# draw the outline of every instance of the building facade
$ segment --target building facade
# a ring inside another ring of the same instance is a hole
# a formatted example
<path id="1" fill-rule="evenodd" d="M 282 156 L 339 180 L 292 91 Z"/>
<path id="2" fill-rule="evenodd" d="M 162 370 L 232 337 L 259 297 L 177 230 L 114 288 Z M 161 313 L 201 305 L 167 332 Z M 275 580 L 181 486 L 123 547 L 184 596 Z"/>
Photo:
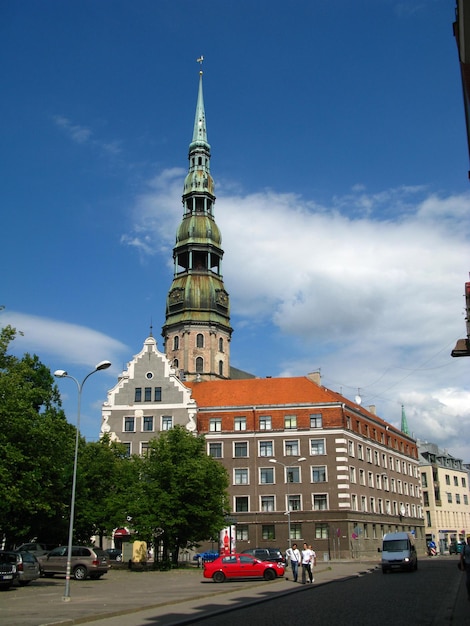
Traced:
<path id="1" fill-rule="evenodd" d="M 454 457 L 444 450 L 439 449 L 437 445 L 430 443 L 418 442 L 424 513 L 426 538 L 427 542 L 434 541 L 438 553 L 447 553 L 451 545 L 456 542 L 465 540 L 466 535 L 470 535 L 470 514 L 468 474 L 467 469 L 461 460 Z"/>

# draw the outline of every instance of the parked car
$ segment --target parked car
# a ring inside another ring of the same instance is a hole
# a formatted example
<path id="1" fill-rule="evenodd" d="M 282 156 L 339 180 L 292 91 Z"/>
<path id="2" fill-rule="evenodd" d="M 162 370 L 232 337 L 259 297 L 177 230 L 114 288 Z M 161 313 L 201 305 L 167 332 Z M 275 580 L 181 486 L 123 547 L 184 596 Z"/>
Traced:
<path id="1" fill-rule="evenodd" d="M 114 548 L 110 548 L 105 550 L 105 551 L 108 555 L 109 559 L 114 561 L 121 562 L 122 560 L 122 552 L 120 549 Z"/>
<path id="2" fill-rule="evenodd" d="M 273 580 L 279 576 L 283 576 L 285 571 L 284 563 L 279 562 L 275 563 L 270 561 L 261 561 L 248 554 L 232 554 L 230 555 L 222 555 L 213 561 L 204 563 L 204 567 L 203 574 L 204 578 L 212 578 L 214 582 L 220 583 L 232 578 L 263 578 L 266 580 Z"/>
<path id="3" fill-rule="evenodd" d="M 12 559 L 8 554 L 2 551 L 0 554 L 0 589 L 8 589 L 13 583 L 16 579 L 18 575 L 16 567 L 16 558 Z"/>
<path id="4" fill-rule="evenodd" d="M 32 553 L 25 551 L 0 551 L 0 559 L 4 562 L 10 562 L 16 565 L 16 573 L 17 571 L 16 581 L 21 585 L 27 585 L 32 581 L 41 577 L 41 569 L 38 560 Z"/>
<path id="5" fill-rule="evenodd" d="M 286 562 L 285 556 L 283 554 L 280 549 L 274 548 L 256 548 L 252 549 L 243 550 L 243 554 L 248 554 L 262 561 L 266 561 L 277 562 L 285 564 Z"/>
<path id="6" fill-rule="evenodd" d="M 15 551 L 29 552 L 35 555 L 36 557 L 41 556 L 46 554 L 56 546 L 54 545 L 49 545 L 42 543 L 32 542 L 24 543 L 17 547 Z"/>
<path id="7" fill-rule="evenodd" d="M 83 580 L 87 578 L 98 579 L 107 572 L 110 566 L 109 561 L 109 557 L 105 551 L 96 547 L 73 546 L 71 558 L 71 575 L 77 580 Z M 38 559 L 44 575 L 49 576 L 66 573 L 67 558 L 68 546 L 60 546 Z"/>
<path id="8" fill-rule="evenodd" d="M 193 560 L 198 561 L 198 565 L 201 561 L 202 563 L 212 561 L 219 557 L 219 553 L 215 551 L 205 551 L 207 552 L 198 553 L 193 556 Z"/>

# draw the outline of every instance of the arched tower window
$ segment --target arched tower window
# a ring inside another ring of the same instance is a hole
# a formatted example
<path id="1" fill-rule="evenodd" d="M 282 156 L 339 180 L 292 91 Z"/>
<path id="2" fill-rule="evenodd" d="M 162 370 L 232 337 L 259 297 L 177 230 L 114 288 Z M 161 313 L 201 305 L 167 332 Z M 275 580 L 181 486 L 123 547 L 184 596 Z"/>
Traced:
<path id="1" fill-rule="evenodd" d="M 219 351 L 222 352 L 224 351 L 224 347 L 223 338 L 219 338 Z"/>
<path id="2" fill-rule="evenodd" d="M 196 339 L 196 347 L 199 348 L 203 348 L 204 346 L 204 336 L 202 333 L 198 333 Z"/>
<path id="3" fill-rule="evenodd" d="M 174 350 L 178 350 L 179 348 L 179 336 L 174 336 L 173 347 Z"/>
<path id="4" fill-rule="evenodd" d="M 219 375 L 222 376 L 223 376 L 223 362 L 221 359 L 219 362 Z"/>
<path id="5" fill-rule="evenodd" d="M 174 369 L 178 369 L 179 367 L 179 363 L 178 359 L 174 359 L 173 361 L 173 365 Z"/>
<path id="6" fill-rule="evenodd" d="M 203 373 L 203 358 L 201 357 L 197 357 L 196 360 L 196 372 L 199 373 Z"/>

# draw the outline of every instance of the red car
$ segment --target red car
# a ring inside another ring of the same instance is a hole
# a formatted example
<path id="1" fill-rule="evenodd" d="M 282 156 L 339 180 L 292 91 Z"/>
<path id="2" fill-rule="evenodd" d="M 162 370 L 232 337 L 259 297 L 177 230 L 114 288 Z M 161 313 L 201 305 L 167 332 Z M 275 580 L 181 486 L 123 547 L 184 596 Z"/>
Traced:
<path id="1" fill-rule="evenodd" d="M 279 576 L 283 576 L 285 571 L 285 567 L 283 563 L 277 563 L 265 561 L 261 561 L 247 554 L 232 554 L 220 556 L 212 562 L 205 562 L 203 574 L 205 578 L 211 578 L 216 582 L 220 583 L 230 578 L 263 578 L 266 580 L 273 580 Z"/>

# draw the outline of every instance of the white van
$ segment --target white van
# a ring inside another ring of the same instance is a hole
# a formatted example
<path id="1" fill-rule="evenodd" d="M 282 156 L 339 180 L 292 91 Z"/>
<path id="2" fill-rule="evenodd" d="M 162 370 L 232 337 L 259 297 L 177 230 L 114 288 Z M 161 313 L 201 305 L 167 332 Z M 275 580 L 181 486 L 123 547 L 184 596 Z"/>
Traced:
<path id="1" fill-rule="evenodd" d="M 417 553 L 414 538 L 412 534 L 407 532 L 398 532 L 394 533 L 385 534 L 383 538 L 382 551 L 382 557 L 381 564 L 383 573 L 394 570 L 401 570 L 416 571 L 418 567 Z"/>

